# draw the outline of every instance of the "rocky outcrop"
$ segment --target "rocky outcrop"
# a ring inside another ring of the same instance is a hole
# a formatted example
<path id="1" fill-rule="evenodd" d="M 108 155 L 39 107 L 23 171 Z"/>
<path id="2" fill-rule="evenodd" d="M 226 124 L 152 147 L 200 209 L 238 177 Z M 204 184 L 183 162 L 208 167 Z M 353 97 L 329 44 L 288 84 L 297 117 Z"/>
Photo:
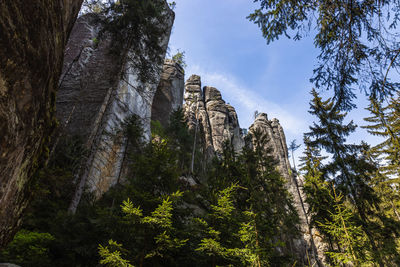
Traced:
<path id="1" fill-rule="evenodd" d="M 244 145 L 244 139 L 239 124 L 237 115 L 234 108 L 223 100 L 220 91 L 213 87 L 205 86 L 202 91 L 200 76 L 193 75 L 186 81 L 184 99 L 184 110 L 188 125 L 190 130 L 195 131 L 200 134 L 199 139 L 203 140 L 206 151 L 210 152 L 209 157 L 219 154 L 223 147 L 223 143 L 228 140 L 232 143 L 236 152 L 240 152 Z M 249 133 L 259 131 L 268 137 L 266 148 L 276 160 L 277 164 L 277 168 L 286 181 L 287 189 L 291 195 L 300 220 L 299 229 L 302 234 L 299 238 L 288 237 L 287 242 L 291 243 L 292 253 L 296 253 L 299 258 L 303 258 L 306 264 L 308 256 L 312 262 L 322 266 L 321 262 L 324 262 L 324 253 L 325 245 L 319 237 L 317 232 L 309 227 L 309 219 L 307 213 L 308 207 L 304 201 L 305 197 L 302 190 L 302 180 L 296 177 L 291 168 L 288 155 L 288 150 L 284 130 L 277 119 L 269 120 L 267 114 L 261 112 L 255 119 L 254 123 L 249 127 Z M 318 262 L 311 260 L 311 258 L 317 258 Z"/>
<path id="2" fill-rule="evenodd" d="M 141 118 L 145 133 L 148 139 L 150 132 L 150 122 L 153 100 L 156 93 L 162 70 L 162 65 L 154 65 L 157 72 L 151 81 L 143 82 L 139 78 L 138 72 L 129 61 L 133 57 L 129 56 L 129 51 L 117 55 L 110 53 L 111 38 L 96 39 L 100 28 L 91 15 L 85 15 L 78 20 L 72 32 L 66 51 L 63 73 L 60 83 L 60 90 L 57 100 L 57 115 L 62 123 L 63 130 L 65 135 L 77 135 L 81 137 L 88 152 L 81 164 L 81 169 L 76 176 L 77 188 L 74 199 L 71 204 L 70 211 L 75 211 L 85 187 L 98 198 L 120 179 L 127 142 L 126 138 L 119 129 L 125 120 L 134 114 Z M 161 57 L 165 56 L 175 14 L 166 6 L 165 23 L 161 26 L 164 34 L 161 38 L 160 45 L 163 49 Z M 174 101 L 179 103 L 179 99 Z"/>
<path id="3" fill-rule="evenodd" d="M 174 111 L 182 107 L 183 102 L 184 84 L 184 71 L 182 67 L 175 61 L 170 59 L 166 59 L 164 63 L 163 70 L 161 75 L 160 82 L 157 88 L 156 93 L 153 99 L 152 109 L 151 114 L 151 119 L 155 121 L 160 121 L 163 126 L 167 126 L 170 114 Z"/>
<path id="4" fill-rule="evenodd" d="M 304 202 L 305 196 L 302 189 L 302 180 L 297 178 L 291 168 L 289 160 L 285 134 L 282 127 L 277 119 L 268 120 L 268 116 L 264 113 L 259 113 L 254 122 L 249 129 L 249 133 L 259 131 L 267 135 L 268 141 L 266 148 L 271 150 L 271 154 L 277 161 L 279 171 L 286 181 L 287 188 L 292 197 L 294 204 L 300 220 L 299 229 L 302 234 L 301 238 L 293 240 L 293 247 L 297 255 L 307 260 L 306 256 L 308 254 L 314 265 L 315 259 L 319 260 L 316 266 L 322 266 L 320 262 L 324 262 L 324 252 L 325 245 L 317 234 L 315 230 L 310 228 L 309 222 L 309 218 L 307 213 L 308 209 L 307 204 Z"/>
<path id="5" fill-rule="evenodd" d="M 283 129 L 280 124 L 278 120 L 275 118 L 270 121 L 266 113 L 260 113 L 255 119 L 254 123 L 249 127 L 249 132 L 253 132 L 257 130 L 267 134 L 269 141 L 267 147 L 273 150 L 271 152 L 278 162 L 279 171 L 287 180 L 290 184 L 292 182 L 291 177 L 292 174 L 288 156 L 288 151 L 287 147 L 286 140 Z"/>
<path id="6" fill-rule="evenodd" d="M 200 77 L 196 75 L 192 75 L 186 82 L 184 98 L 185 102 L 184 107 L 185 116 L 188 122 L 189 129 L 194 130 L 198 127 L 200 132 L 203 133 L 206 151 L 209 153 L 220 152 L 222 149 L 224 142 L 228 140 L 232 143 L 236 151 L 239 152 L 243 146 L 244 142 L 240 132 L 239 124 L 236 112 L 234 108 L 223 100 L 220 91 L 213 87 L 205 86 L 201 91 L 201 81 Z"/>
<path id="7" fill-rule="evenodd" d="M 44 157 L 50 134 L 55 123 L 54 116 L 54 108 L 56 91 L 62 67 L 64 48 L 71 30 L 81 6 L 83 0 L 44 0 L 27 2 L 23 0 L 14 0 L 12 1 L 0 1 L 0 247 L 4 246 L 10 239 L 18 224 L 20 215 L 28 202 L 32 175 L 38 165 L 39 159 Z"/>

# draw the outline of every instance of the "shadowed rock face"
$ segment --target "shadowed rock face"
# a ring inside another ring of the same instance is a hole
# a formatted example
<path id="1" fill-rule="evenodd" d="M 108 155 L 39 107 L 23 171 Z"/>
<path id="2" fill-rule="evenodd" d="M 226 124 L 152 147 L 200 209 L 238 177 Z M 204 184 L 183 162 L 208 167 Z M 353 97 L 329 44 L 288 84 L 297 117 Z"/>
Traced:
<path id="1" fill-rule="evenodd" d="M 106 38 L 94 43 L 100 28 L 91 14 L 79 18 L 72 32 L 66 51 L 60 90 L 57 99 L 57 115 L 62 123 L 63 130 L 65 135 L 77 135 L 82 137 L 86 150 L 90 151 L 81 163 L 81 170 L 77 174 L 78 188 L 76 192 L 86 186 L 90 192 L 99 197 L 123 177 L 125 152 L 128 141 L 124 135 L 118 131 L 125 120 L 135 113 L 141 120 L 146 137 L 150 137 L 150 122 L 153 100 L 156 93 L 163 68 L 162 64 L 153 63 L 158 71 L 152 82 L 141 82 L 129 59 L 134 57 L 126 57 L 126 53 L 121 53 L 121 57 L 110 53 L 111 39 Z M 161 45 L 163 49 L 161 57 L 165 56 L 174 18 L 174 13 L 166 7 L 166 23 L 162 25 L 164 34 L 161 38 Z M 174 62 L 167 61 L 164 66 L 163 83 L 171 83 L 171 87 L 163 86 L 165 95 L 177 83 L 173 71 L 177 70 Z M 183 95 L 179 96 L 179 92 L 174 92 L 169 95 L 171 99 L 169 110 L 177 106 Z M 81 197 L 77 197 L 76 207 Z M 169 113 L 164 115 L 169 117 Z"/>
<path id="2" fill-rule="evenodd" d="M 36 170 L 39 159 L 45 149 L 54 124 L 54 111 L 55 97 L 63 61 L 63 56 L 65 45 L 83 0 L 42 0 L 34 1 L 14 0 L 12 1 L 0 1 L 0 247 L 4 246 L 11 238 L 19 222 L 19 217 L 28 202 L 32 174 Z"/>
<path id="3" fill-rule="evenodd" d="M 165 128 L 168 124 L 169 118 L 172 112 L 182 107 L 183 102 L 184 84 L 184 70 L 179 64 L 172 60 L 166 59 L 164 63 L 163 69 L 158 87 L 155 95 L 153 100 L 151 116 L 153 121 L 158 120 Z"/>
<path id="4" fill-rule="evenodd" d="M 201 91 L 201 82 L 200 77 L 196 75 L 192 75 L 186 82 L 184 98 L 185 102 L 184 107 L 185 117 L 187 118 L 189 129 L 194 130 L 198 121 L 200 129 L 204 136 L 206 152 L 212 153 L 222 151 L 223 143 L 227 140 L 231 141 L 236 151 L 238 152 L 242 149 L 244 142 L 241 136 L 239 124 L 236 112 L 234 108 L 223 100 L 220 91 L 213 87 L 205 86 Z"/>

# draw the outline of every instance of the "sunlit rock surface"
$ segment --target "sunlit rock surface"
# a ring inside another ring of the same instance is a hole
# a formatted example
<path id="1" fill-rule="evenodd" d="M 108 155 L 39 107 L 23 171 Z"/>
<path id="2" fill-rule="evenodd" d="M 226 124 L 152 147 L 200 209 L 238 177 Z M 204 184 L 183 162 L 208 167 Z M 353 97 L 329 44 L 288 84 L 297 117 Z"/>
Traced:
<path id="1" fill-rule="evenodd" d="M 150 135 L 150 124 L 153 101 L 163 68 L 163 65 L 155 66 L 158 71 L 155 78 L 150 82 L 142 82 L 138 77 L 137 72 L 126 58 L 110 53 L 111 38 L 96 39 L 100 28 L 90 14 L 79 18 L 72 32 L 65 54 L 65 59 L 62 77 L 60 81 L 60 89 L 57 99 L 57 115 L 61 122 L 61 126 L 65 135 L 77 135 L 81 137 L 88 153 L 81 165 L 82 165 L 76 176 L 76 181 L 83 181 L 88 190 L 98 197 L 121 179 L 127 139 L 120 130 L 123 122 L 135 113 L 141 120 L 147 139 Z M 174 18 L 174 14 L 168 7 L 167 12 L 168 22 L 162 26 L 164 34 L 161 39 L 163 50 L 161 57 L 165 56 Z"/>
<path id="2" fill-rule="evenodd" d="M 214 87 L 206 86 L 201 90 L 201 79 L 198 75 L 193 75 L 186 81 L 184 99 L 185 100 L 184 107 L 185 116 L 188 121 L 189 129 L 195 130 L 197 126 L 199 132 L 203 133 L 204 137 L 206 150 L 209 153 L 217 153 L 222 151 L 223 143 L 226 141 L 230 141 L 233 145 L 236 151 L 240 152 L 244 144 L 236 112 L 234 108 L 223 100 L 220 91 Z"/>

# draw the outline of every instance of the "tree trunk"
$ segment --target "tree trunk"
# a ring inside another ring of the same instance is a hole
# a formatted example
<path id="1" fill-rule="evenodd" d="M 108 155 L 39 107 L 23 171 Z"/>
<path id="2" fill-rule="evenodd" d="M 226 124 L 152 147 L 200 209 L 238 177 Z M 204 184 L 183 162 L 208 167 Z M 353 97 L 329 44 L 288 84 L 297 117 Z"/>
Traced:
<path id="1" fill-rule="evenodd" d="M 56 124 L 54 115 L 55 107 L 55 96 L 62 67 L 64 50 L 68 37 L 82 4 L 82 0 L 38 0 L 34 1 L 14 0 L 2 0 L 0 4 L 0 186 L 0 247 L 5 246 L 11 239 L 20 221 L 20 215 L 28 204 L 34 182 L 31 177 L 48 152 L 49 138 Z"/>

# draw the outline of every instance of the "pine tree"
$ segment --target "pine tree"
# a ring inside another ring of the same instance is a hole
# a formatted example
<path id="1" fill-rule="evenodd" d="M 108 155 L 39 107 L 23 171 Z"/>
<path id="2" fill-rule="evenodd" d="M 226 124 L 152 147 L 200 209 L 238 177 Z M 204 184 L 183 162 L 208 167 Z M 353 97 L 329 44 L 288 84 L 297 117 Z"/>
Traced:
<path id="1" fill-rule="evenodd" d="M 335 265 L 348 264 L 359 266 L 363 263 L 372 263 L 370 255 L 365 255 L 364 247 L 367 246 L 367 238 L 361 227 L 354 223 L 353 218 L 354 217 L 352 209 L 347 206 L 341 194 L 337 195 L 334 186 L 332 185 L 333 190 L 330 195 L 331 201 L 333 204 L 334 210 L 331 214 L 331 220 L 327 220 L 323 222 L 319 222 L 320 227 L 337 241 L 338 246 L 336 250 L 330 251 L 325 253 L 334 261 Z"/>
<path id="2" fill-rule="evenodd" d="M 260 240 L 259 244 L 265 251 L 266 259 L 273 265 L 284 264 L 285 260 L 276 254 L 276 247 L 280 247 L 285 253 L 290 254 L 294 252 L 290 250 L 292 240 L 298 235 L 298 230 L 296 226 L 298 222 L 298 215 L 294 208 L 292 200 L 287 190 L 285 181 L 278 171 L 277 166 L 277 161 L 274 157 L 269 145 L 268 134 L 256 129 L 251 131 L 247 136 L 247 145 L 243 149 L 242 154 L 238 159 L 242 164 L 239 184 L 249 190 L 242 190 L 238 196 L 239 204 L 242 205 L 242 210 L 251 212 L 255 214 L 255 224 Z"/>
<path id="3" fill-rule="evenodd" d="M 376 261 L 383 267 L 381 252 L 376 245 L 376 238 L 375 224 L 368 218 L 367 214 L 374 214 L 374 206 L 377 206 L 378 199 L 369 184 L 371 177 L 369 174 L 376 168 L 367 161 L 363 154 L 361 145 L 347 144 L 346 139 L 349 134 L 353 132 L 356 128 L 352 121 L 347 124 L 342 124 L 347 113 L 341 113 L 336 104 L 330 99 L 323 101 L 314 88 L 312 91 L 313 98 L 310 104 L 310 113 L 316 116 L 319 120 L 319 124 L 314 123 L 310 128 L 311 131 L 304 135 L 310 138 L 310 145 L 324 149 L 332 155 L 332 160 L 324 166 L 324 171 L 328 175 L 326 179 L 331 179 L 339 191 L 353 204 L 359 218 L 359 223 L 369 240 L 372 252 Z"/>
<path id="4" fill-rule="evenodd" d="M 132 267 L 134 266 L 130 264 L 128 260 L 123 259 L 121 250 L 122 251 L 123 250 L 122 245 L 112 240 L 109 240 L 107 246 L 105 246 L 99 245 L 98 249 L 101 259 L 99 263 L 110 267 Z"/>
<path id="5" fill-rule="evenodd" d="M 171 251 L 177 250 L 186 244 L 187 239 L 180 239 L 174 236 L 177 230 L 173 227 L 172 213 L 173 211 L 173 204 L 178 198 L 182 197 L 183 193 L 178 191 L 169 196 L 165 197 L 157 207 L 150 215 L 146 216 L 143 215 L 143 210 L 139 207 L 134 206 L 131 200 L 127 199 L 121 206 L 123 212 L 129 221 L 130 223 L 137 224 L 147 225 L 146 234 L 143 238 L 154 239 L 152 240 L 144 240 L 145 245 L 144 250 L 138 258 L 138 262 L 140 266 L 143 266 L 143 262 L 147 259 L 155 257 L 167 258 L 171 256 Z M 131 266 L 128 260 L 123 259 L 121 256 L 122 245 L 119 244 L 112 240 L 109 240 L 108 246 L 104 247 L 99 244 L 99 253 L 102 258 L 103 259 L 99 262 L 108 266 Z M 146 244 L 153 243 L 153 248 L 149 248 Z"/>
<path id="6" fill-rule="evenodd" d="M 320 156 L 320 149 L 315 147 L 310 146 L 310 140 L 305 136 L 304 141 L 306 147 L 303 158 L 301 157 L 302 164 L 301 166 L 301 170 L 304 174 L 304 183 L 303 190 L 306 196 L 306 202 L 309 208 L 308 212 L 311 216 L 310 225 L 312 227 L 319 227 L 318 222 L 330 221 L 331 217 L 330 215 L 333 210 L 333 208 L 330 197 L 331 190 L 323 172 L 322 160 L 328 158 Z M 322 231 L 325 229 L 320 229 L 322 233 L 326 234 L 329 240 L 330 237 L 328 233 Z"/>
<path id="7" fill-rule="evenodd" d="M 355 107 L 351 100 L 356 97 L 354 92 L 361 89 L 375 98 L 382 99 L 399 90 L 400 84 L 394 80 L 390 79 L 392 72 L 395 76 L 400 66 L 400 54 L 398 34 L 398 23 L 400 15 L 400 6 L 398 1 L 379 0 L 359 1 L 337 0 L 303 1 L 273 0 L 257 0 L 258 8 L 247 17 L 259 26 L 268 43 L 277 40 L 282 36 L 291 37 L 297 40 L 309 34 L 313 35 L 314 43 L 321 52 L 318 58 L 319 62 L 314 71 L 314 75 L 311 80 L 318 89 L 333 90 L 335 94 L 334 99 L 342 110 L 348 110 Z"/>
<path id="8" fill-rule="evenodd" d="M 367 126 L 363 126 L 370 134 L 384 138 L 385 140 L 372 148 L 371 151 L 376 157 L 383 157 L 385 162 L 382 167 L 386 174 L 398 179 L 399 179 L 400 175 L 400 106 L 400 92 L 397 98 L 391 98 L 389 103 L 385 108 L 376 99 L 370 98 L 370 104 L 367 109 L 373 116 L 363 119 L 371 124 Z"/>

